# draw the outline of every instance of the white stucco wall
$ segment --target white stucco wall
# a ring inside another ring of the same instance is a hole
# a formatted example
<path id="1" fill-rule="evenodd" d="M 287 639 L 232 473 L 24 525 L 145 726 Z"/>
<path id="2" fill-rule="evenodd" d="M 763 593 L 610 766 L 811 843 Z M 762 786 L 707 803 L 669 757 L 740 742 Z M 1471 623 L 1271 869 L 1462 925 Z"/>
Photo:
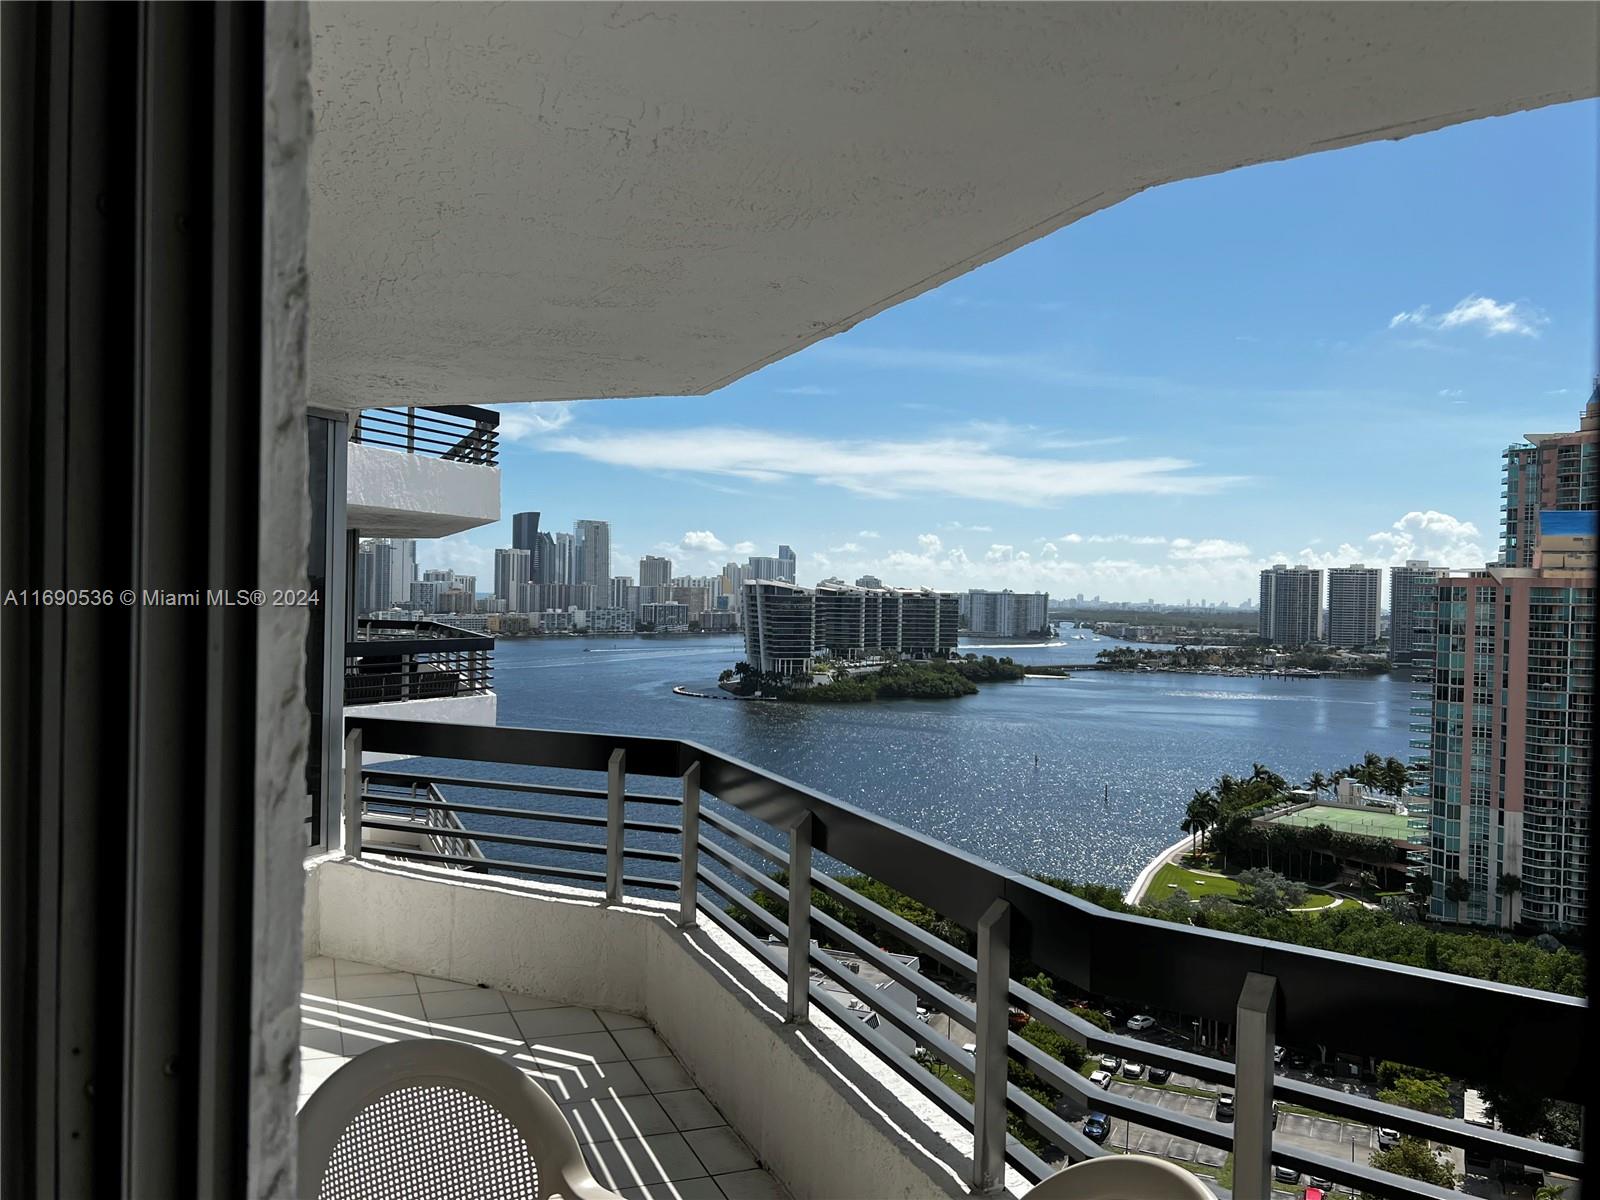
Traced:
<path id="1" fill-rule="evenodd" d="M 308 895 L 321 953 L 639 1015 L 651 1021 L 696 1081 L 797 1199 L 913 1200 L 962 1195 L 972 1137 L 825 1016 L 801 1027 L 783 1023 L 783 986 L 777 974 L 716 928 L 675 929 L 668 905 L 637 901 L 608 909 L 593 890 L 507 880 L 374 860 L 327 859 L 312 868 L 318 879 Z M 1026 1191 L 1025 1180 L 1008 1171 L 1011 1193 Z"/>
<path id="2" fill-rule="evenodd" d="M 345 706 L 345 715 L 399 720 L 494 726 L 497 722 L 497 697 L 493 692 L 480 695 L 434 698 L 388 703 Z M 412 756 L 388 753 L 364 752 L 362 758 L 365 766 L 395 761 Z"/>
<path id="3" fill-rule="evenodd" d="M 500 468 L 463 463 L 352 442 L 348 448 L 347 475 L 347 525 L 366 536 L 425 538 L 442 537 L 498 521 L 500 514 Z"/>

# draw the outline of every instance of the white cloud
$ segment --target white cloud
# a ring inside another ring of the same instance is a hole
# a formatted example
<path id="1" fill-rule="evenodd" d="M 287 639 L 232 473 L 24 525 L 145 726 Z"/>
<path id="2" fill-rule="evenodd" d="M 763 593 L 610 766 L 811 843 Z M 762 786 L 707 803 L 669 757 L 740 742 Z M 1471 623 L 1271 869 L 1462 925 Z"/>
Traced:
<path id="1" fill-rule="evenodd" d="M 959 521 L 951 521 L 940 524 L 939 528 L 952 531 L 984 532 L 985 533 L 993 532 L 992 526 L 985 524 L 965 524 Z"/>
<path id="2" fill-rule="evenodd" d="M 1462 389 L 1457 389 L 1446 388 L 1439 390 L 1438 395 L 1443 398 L 1448 398 L 1453 399 L 1463 395 Z"/>
<path id="3" fill-rule="evenodd" d="M 1210 495 L 1240 480 L 1237 476 L 1192 474 L 1193 461 L 1161 456 L 1101 460 L 1036 456 L 1005 451 L 983 438 L 936 437 L 918 440 L 833 440 L 786 433 L 717 427 L 672 430 L 568 432 L 542 438 L 540 447 L 614 465 L 653 471 L 690 472 L 765 482 L 802 480 L 886 499 L 915 494 L 989 500 L 1002 499 L 1023 506 L 1047 506 L 1075 497 L 1098 495 Z M 996 490 L 993 480 L 1004 479 L 1007 486 Z"/>
<path id="4" fill-rule="evenodd" d="M 500 413 L 498 433 L 501 438 L 512 441 L 529 441 L 565 427 L 573 420 L 576 401 L 560 401 L 490 406 Z"/>
<path id="5" fill-rule="evenodd" d="M 1480 541 L 1481 533 L 1474 524 L 1434 510 L 1408 512 L 1388 529 L 1368 535 L 1367 542 L 1383 554 L 1386 564 L 1399 565 L 1410 559 L 1427 559 L 1435 563 L 1459 568 L 1480 566 L 1488 557 Z"/>
<path id="6" fill-rule="evenodd" d="M 712 531 L 706 530 L 684 532 L 680 544 L 687 550 L 703 552 L 716 552 L 728 549 L 727 544 L 721 541 Z"/>
<path id="7" fill-rule="evenodd" d="M 873 530 L 863 529 L 855 536 L 865 539 L 877 539 L 881 536 L 878 531 Z"/>
<path id="8" fill-rule="evenodd" d="M 1238 559 L 1248 557 L 1250 548 L 1243 543 L 1217 538 L 1209 538 L 1196 541 L 1184 537 L 1171 540 L 1169 554 L 1172 559 L 1191 560 Z"/>
<path id="9" fill-rule="evenodd" d="M 1060 539 L 1069 543 L 1149 545 L 1165 545 L 1169 541 L 1165 536 L 1119 534 L 1094 534 L 1084 535 L 1074 532 L 1061 535 Z"/>
<path id="10" fill-rule="evenodd" d="M 748 555 L 754 554 L 756 547 L 755 543 L 748 541 L 741 541 L 734 544 L 732 548 L 733 552 L 737 554 Z"/>
<path id="11" fill-rule="evenodd" d="M 802 396 L 831 396 L 837 394 L 837 389 L 813 385 L 800 385 L 791 387 L 779 388 L 778 391 L 783 394 Z"/>
<path id="12" fill-rule="evenodd" d="M 1450 311 L 1440 314 L 1432 314 L 1428 305 L 1395 314 L 1387 324 L 1390 329 L 1412 326 L 1438 331 L 1477 326 L 1490 337 L 1508 333 L 1537 338 L 1539 328 L 1549 322 L 1546 316 L 1522 302 L 1512 301 L 1502 303 L 1485 296 L 1469 296 L 1460 300 Z"/>
<path id="13" fill-rule="evenodd" d="M 846 553 L 857 554 L 862 552 L 862 548 L 858 543 L 852 542 L 846 542 L 841 545 L 829 548 L 829 553 Z"/>
<path id="14" fill-rule="evenodd" d="M 918 536 L 917 541 L 925 553 L 936 554 L 942 549 L 942 540 L 934 533 L 925 533 Z"/>
<path id="15" fill-rule="evenodd" d="M 419 541 L 416 550 L 419 572 L 424 569 L 448 569 L 460 574 L 477 575 L 479 590 L 493 590 L 494 548 L 474 543 L 464 533 L 443 538 Z"/>

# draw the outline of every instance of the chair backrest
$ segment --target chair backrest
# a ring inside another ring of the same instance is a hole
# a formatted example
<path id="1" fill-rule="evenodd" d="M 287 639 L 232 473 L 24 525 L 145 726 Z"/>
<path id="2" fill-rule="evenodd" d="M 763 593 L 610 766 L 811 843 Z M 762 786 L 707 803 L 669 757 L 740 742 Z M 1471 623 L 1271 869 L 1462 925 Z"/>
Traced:
<path id="1" fill-rule="evenodd" d="M 1165 1160 L 1139 1155 L 1108 1154 L 1072 1165 L 1039 1183 L 1028 1195 L 1028 1200 L 1215 1200 L 1215 1195 L 1198 1176 Z"/>
<path id="2" fill-rule="evenodd" d="M 299 1194 L 311 1200 L 373 1200 L 403 1195 L 450 1200 L 495 1196 L 579 1200 L 621 1200 L 593 1179 L 570 1126 L 554 1101 L 514 1065 L 482 1049 L 452 1040 L 402 1040 L 366 1051 L 332 1074 L 310 1097 L 299 1116 Z"/>

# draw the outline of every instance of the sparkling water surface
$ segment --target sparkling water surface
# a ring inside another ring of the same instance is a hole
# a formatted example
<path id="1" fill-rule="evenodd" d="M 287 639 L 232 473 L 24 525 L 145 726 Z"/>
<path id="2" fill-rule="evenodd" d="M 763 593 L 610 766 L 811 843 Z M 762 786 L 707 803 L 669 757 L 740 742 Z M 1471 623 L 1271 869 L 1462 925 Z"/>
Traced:
<path id="1" fill-rule="evenodd" d="M 687 737 L 1011 868 L 1125 886 L 1155 854 L 1182 836 L 1177 827 L 1191 793 L 1225 772 L 1243 774 L 1259 760 L 1293 781 L 1358 760 L 1365 751 L 1406 757 L 1410 681 L 1405 675 L 1350 679 L 1286 680 L 1147 673 L 1082 672 L 1068 680 L 1036 679 L 982 685 L 978 695 L 942 701 L 889 701 L 835 706 L 750 703 L 674 695 L 675 684 L 714 693 L 717 674 L 744 656 L 741 637 L 501 639 L 494 650 L 499 725 Z M 1116 641 L 1075 640 L 1069 628 L 1061 641 L 1030 645 L 963 642 L 961 649 L 1041 664 L 1088 662 Z M 454 774 L 535 780 L 560 778 L 556 772 L 420 761 L 422 768 Z M 568 802 L 479 791 L 458 799 L 565 810 Z M 671 791 L 665 781 L 642 782 L 638 790 Z M 671 871 L 630 864 L 629 871 L 667 876 Z M 501 824 L 493 817 L 468 821 L 485 831 Z M 497 856 L 527 860 L 528 854 L 487 847 Z"/>

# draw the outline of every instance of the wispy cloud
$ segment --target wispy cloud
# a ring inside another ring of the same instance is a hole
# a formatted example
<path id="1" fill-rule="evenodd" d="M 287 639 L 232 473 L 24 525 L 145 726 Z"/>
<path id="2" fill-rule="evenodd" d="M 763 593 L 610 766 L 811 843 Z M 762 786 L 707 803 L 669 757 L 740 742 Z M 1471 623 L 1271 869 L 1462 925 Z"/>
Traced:
<path id="1" fill-rule="evenodd" d="M 680 540 L 680 544 L 686 549 L 704 552 L 716 552 L 726 550 L 728 546 L 710 530 L 686 531 Z"/>
<path id="2" fill-rule="evenodd" d="M 1548 317 L 1521 301 L 1499 302 L 1490 297 L 1473 295 L 1464 298 L 1446 313 L 1434 314 L 1427 305 L 1396 313 L 1387 324 L 1390 330 L 1412 326 L 1435 331 L 1477 327 L 1490 337 L 1507 334 L 1537 338 L 1539 328 L 1548 323 Z"/>
<path id="3" fill-rule="evenodd" d="M 815 385 L 798 385 L 800 386 L 786 387 L 777 389 L 781 394 L 818 397 L 838 395 L 837 389 Z"/>
<path id="4" fill-rule="evenodd" d="M 1169 541 L 1165 536 L 1153 535 L 1133 535 L 1124 533 L 1106 534 L 1090 534 L 1086 535 L 1074 532 L 1070 532 L 1060 536 L 1057 540 L 1072 544 L 1088 543 L 1095 544 L 1166 545 Z"/>
<path id="5" fill-rule="evenodd" d="M 1461 389 L 1444 388 L 1439 390 L 1438 395 L 1443 398 L 1454 399 L 1464 395 Z"/>
<path id="6" fill-rule="evenodd" d="M 1169 555 L 1173 559 L 1190 561 L 1247 558 L 1251 549 L 1243 543 L 1219 538 L 1210 538 L 1195 540 L 1177 537 L 1170 542 Z"/>
<path id="7" fill-rule="evenodd" d="M 575 418 L 574 408 L 582 401 L 560 401 L 490 406 L 501 415 L 497 433 L 503 439 L 520 442 L 530 441 L 565 427 Z"/>
<path id="8" fill-rule="evenodd" d="M 651 471 L 738 478 L 759 483 L 802 481 L 882 498 L 922 494 L 1005 501 L 1022 506 L 1045 507 L 1071 498 L 1098 495 L 1195 495 L 1216 493 L 1241 479 L 1237 476 L 1196 473 L 1192 460 L 1163 456 L 1095 460 L 1012 452 L 998 444 L 1004 439 L 936 437 L 916 440 L 835 440 L 796 434 L 715 426 L 673 430 L 565 432 L 540 439 L 541 448 L 612 465 Z M 996 479 L 1006 480 L 1003 489 L 993 486 Z"/>

